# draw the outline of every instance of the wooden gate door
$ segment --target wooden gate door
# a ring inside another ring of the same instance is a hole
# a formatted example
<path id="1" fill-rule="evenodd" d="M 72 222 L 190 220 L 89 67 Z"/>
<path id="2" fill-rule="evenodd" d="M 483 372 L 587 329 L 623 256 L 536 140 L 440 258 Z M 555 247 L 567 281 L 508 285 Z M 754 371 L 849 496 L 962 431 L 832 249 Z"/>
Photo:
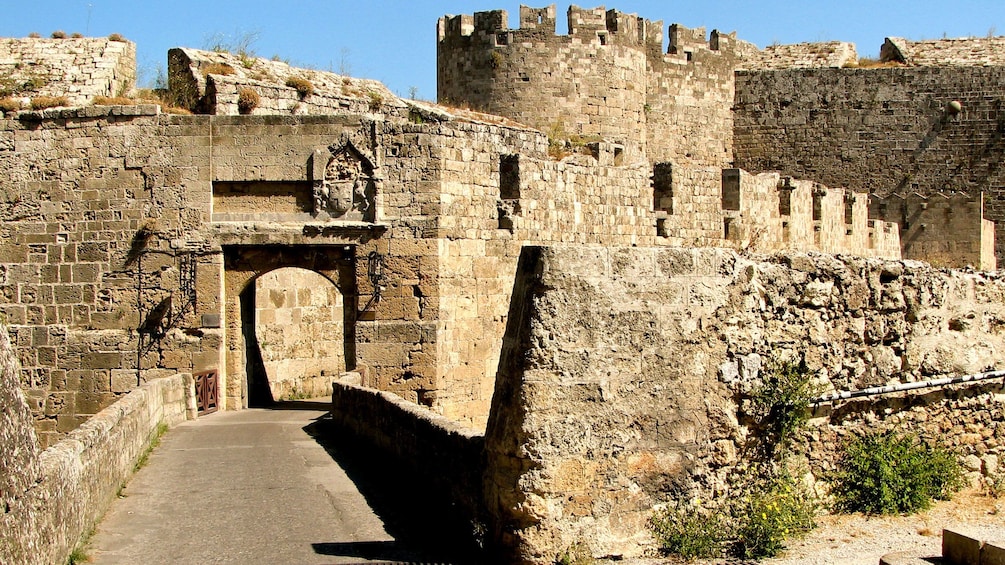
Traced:
<path id="1" fill-rule="evenodd" d="M 217 411 L 218 407 L 219 389 L 218 391 L 219 375 L 218 369 L 199 372 L 194 374 L 198 412 L 201 415 L 208 414 Z"/>

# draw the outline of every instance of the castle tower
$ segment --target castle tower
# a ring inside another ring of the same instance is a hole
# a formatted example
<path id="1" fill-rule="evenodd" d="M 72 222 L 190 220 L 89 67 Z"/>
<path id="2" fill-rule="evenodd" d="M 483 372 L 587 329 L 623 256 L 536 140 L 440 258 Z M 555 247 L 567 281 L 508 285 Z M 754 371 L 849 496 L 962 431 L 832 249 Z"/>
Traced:
<path id="1" fill-rule="evenodd" d="M 437 83 L 439 103 L 466 107 L 507 117 L 537 128 L 558 139 L 570 139 L 586 142 L 602 139 L 623 145 L 627 161 L 645 157 L 646 57 L 646 22 L 637 16 L 611 10 L 570 7 L 568 13 L 569 35 L 556 35 L 556 8 L 552 5 L 546 8 L 520 7 L 520 29 L 508 29 L 506 11 L 477 12 L 472 16 L 445 16 L 438 21 Z"/>

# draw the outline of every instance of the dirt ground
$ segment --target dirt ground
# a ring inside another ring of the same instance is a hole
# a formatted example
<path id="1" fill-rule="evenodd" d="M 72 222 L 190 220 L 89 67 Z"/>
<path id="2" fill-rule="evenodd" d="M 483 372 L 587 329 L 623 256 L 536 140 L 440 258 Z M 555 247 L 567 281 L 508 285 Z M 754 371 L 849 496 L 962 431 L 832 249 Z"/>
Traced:
<path id="1" fill-rule="evenodd" d="M 975 489 L 960 493 L 951 501 L 940 502 L 927 511 L 907 516 L 825 515 L 817 518 L 817 528 L 802 539 L 792 541 L 786 551 L 778 557 L 758 562 L 764 565 L 877 565 L 884 554 L 900 551 L 914 551 L 923 556 L 941 556 L 941 535 L 943 528 L 953 529 L 985 541 L 1005 542 L 1005 497 L 993 498 Z M 693 565 L 739 564 L 746 562 L 720 559 L 692 561 Z M 640 560 L 639 564 L 651 565 L 682 562 L 677 560 L 654 560 Z"/>

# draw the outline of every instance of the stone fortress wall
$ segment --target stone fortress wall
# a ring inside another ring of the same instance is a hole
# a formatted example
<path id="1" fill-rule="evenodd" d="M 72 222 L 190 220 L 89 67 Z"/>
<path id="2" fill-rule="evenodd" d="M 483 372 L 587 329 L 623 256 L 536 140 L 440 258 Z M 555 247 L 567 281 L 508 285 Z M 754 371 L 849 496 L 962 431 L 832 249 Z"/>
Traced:
<path id="1" fill-rule="evenodd" d="M 1005 219 L 1005 177 L 1000 166 L 1005 156 L 1005 139 L 1002 134 L 1005 112 L 1000 86 L 1005 77 L 1000 38 L 911 42 L 890 39 L 884 49 L 889 65 L 875 68 L 744 70 L 736 73 L 735 140 L 736 166 L 752 172 L 777 171 L 852 190 L 883 195 L 918 193 L 924 195 L 961 193 L 976 201 L 984 193 L 984 218 L 999 222 Z M 896 64 L 905 56 L 891 46 L 898 45 L 907 53 L 907 64 Z M 1005 254 L 1002 241 L 997 242 L 996 256 Z"/>
<path id="2" fill-rule="evenodd" d="M 730 146 L 704 150 L 698 140 L 731 139 L 732 70 L 739 61 L 755 57 L 753 47 L 729 35 L 671 26 L 668 53 L 662 53 L 662 26 L 614 11 L 573 9 L 573 35 L 554 35 L 554 9 L 523 10 L 521 30 L 504 30 L 501 12 L 443 19 L 440 42 L 456 42 L 455 56 L 476 36 L 493 43 L 488 53 L 523 42 L 508 42 L 525 34 L 539 55 L 561 56 L 576 74 L 573 56 L 583 50 L 625 49 L 644 58 L 648 76 L 657 65 L 662 82 L 647 83 L 645 99 L 671 99 L 655 111 L 638 97 L 630 99 L 650 132 L 687 115 L 713 129 L 674 130 L 685 145 L 660 149 L 669 162 L 626 157 L 626 142 L 603 133 L 556 161 L 548 135 L 493 116 L 397 99 L 376 83 L 289 68 L 285 63 L 180 48 L 169 53 L 173 97 L 213 116 L 175 117 L 159 114 L 155 106 L 93 107 L 12 114 L 3 122 L 0 157 L 11 181 L 5 187 L 5 309 L 23 365 L 23 382 L 45 443 L 70 430 L 117 397 L 148 379 L 175 371 L 220 370 L 225 407 L 246 404 L 255 369 L 248 369 L 245 342 L 280 343 L 265 336 L 242 336 L 240 293 L 265 270 L 289 266 L 315 269 L 326 275 L 343 298 L 339 369 L 364 368 L 365 383 L 429 406 L 450 417 L 478 427 L 486 418 L 519 248 L 525 244 L 712 245 L 759 251 L 801 249 L 900 258 L 902 244 L 893 223 L 930 204 L 893 195 L 901 215 L 883 217 L 852 193 L 770 173 L 754 175 L 729 167 Z M 365 162 L 373 192 L 334 218 L 331 198 L 319 207 L 319 187 L 326 187 L 324 161 L 343 149 Z M 930 213 L 922 223 L 930 235 L 948 228 L 971 239 L 937 252 L 985 269 L 991 264 L 979 243 L 991 237 L 977 206 L 952 206 L 953 215 Z M 387 287 L 377 298 L 366 271 L 370 251 L 385 256 Z M 236 116 L 231 96 L 243 87 L 262 93 L 251 117 Z M 284 80 L 308 75 L 315 89 L 293 111 L 286 103 L 301 95 Z M 268 255 L 268 244 L 312 250 L 311 260 Z M 335 258 L 316 259 L 317 252 L 343 244 Z M 655 150 L 639 129 L 636 144 Z M 261 362 L 281 352 L 265 351 Z"/>
<path id="3" fill-rule="evenodd" d="M 131 94 L 136 86 L 136 66 L 135 43 L 119 38 L 74 38 L 52 39 L 32 38 L 24 39 L 2 38 L 0 45 L 0 97 L 30 98 L 36 96 L 67 97 L 72 105 L 88 104 L 95 96 L 113 97 Z"/>
<path id="4" fill-rule="evenodd" d="M 645 525 L 656 503 L 731 496 L 728 477 L 751 458 L 759 432 L 743 401 L 777 361 L 803 360 L 819 385 L 831 392 L 980 372 L 996 366 L 1005 345 L 1000 324 L 1005 318 L 1005 285 L 997 275 L 939 271 L 921 263 L 784 252 L 770 257 L 744 257 L 722 249 L 579 247 L 523 248 L 491 413 L 485 436 L 486 466 L 484 489 L 492 539 L 506 540 L 510 562 L 547 563 L 577 543 L 588 545 L 588 554 L 639 557 L 653 544 Z M 984 382 L 822 404 L 815 409 L 806 440 L 795 445 L 810 482 L 826 476 L 848 434 L 863 430 L 910 430 L 956 450 L 966 459 L 971 481 L 998 471 L 1005 444 L 1001 377 Z"/>
<path id="5" fill-rule="evenodd" d="M 771 69 L 782 64 L 835 65 L 826 46 L 804 46 L 765 55 L 731 35 L 671 26 L 668 53 L 662 53 L 662 26 L 614 11 L 571 9 L 571 35 L 554 35 L 554 9 L 523 9 L 520 30 L 506 30 L 501 12 L 444 18 L 437 29 L 449 83 L 471 66 L 471 90 L 491 102 L 512 90 L 492 74 L 524 83 L 517 59 L 495 62 L 492 53 L 519 54 L 538 80 L 559 88 L 559 81 L 534 70 L 554 63 L 553 73 L 584 73 L 574 56 L 596 55 L 590 71 L 654 76 L 602 104 L 602 80 L 584 81 L 585 96 L 551 106 L 583 119 L 574 126 L 532 122 L 530 95 L 507 116 L 399 99 L 370 82 L 288 68 L 280 62 L 181 49 L 169 53 L 171 98 L 201 115 L 166 115 L 157 105 L 89 106 L 7 113 L 0 122 L 0 308 L 22 366 L 20 377 L 40 446 L 51 446 L 113 402 L 149 382 L 182 373 L 218 372 L 221 408 L 242 409 L 264 388 L 279 397 L 343 370 L 356 371 L 362 384 L 429 408 L 456 423 L 483 429 L 496 402 L 486 444 L 498 464 L 496 512 L 523 531 L 494 532 L 534 552 L 553 549 L 591 520 L 617 548 L 632 537 L 617 525 L 637 522 L 651 489 L 622 515 L 581 483 L 603 465 L 610 485 L 629 480 L 619 471 L 681 463 L 684 469 L 728 468 L 738 427 L 727 421 L 711 452 L 688 422 L 674 428 L 678 450 L 624 461 L 592 461 L 557 450 L 554 460 L 517 461 L 549 440 L 533 425 L 517 444 L 504 419 L 515 413 L 541 424 L 554 415 L 544 386 L 540 396 L 509 396 L 516 374 L 582 374 L 604 403 L 615 380 L 632 410 L 638 407 L 629 377 L 641 355 L 618 353 L 622 344 L 644 343 L 655 326 L 680 350 L 652 352 L 660 367 L 679 367 L 691 381 L 717 392 L 713 368 L 743 367 L 775 346 L 810 342 L 815 365 L 838 390 L 987 368 L 998 353 L 1000 293 L 995 279 L 925 270 L 901 258 L 932 259 L 939 266 L 994 267 L 992 226 L 1001 148 L 993 86 L 1000 66 Z M 554 262 L 530 270 L 568 286 L 570 300 L 538 316 L 556 328 L 555 343 L 538 343 L 561 367 L 530 366 L 548 356 L 526 357 L 507 331 L 527 322 L 513 293 L 519 258 L 528 246 L 556 246 Z M 297 311 L 328 318 L 303 330 L 319 337 L 310 352 L 269 321 Z M 731 247 L 748 253 L 787 251 L 782 257 L 731 269 L 746 260 L 723 250 L 681 250 L 673 247 Z M 565 526 L 548 510 L 552 494 L 563 489 L 576 491 Z M 526 515 L 506 517 L 508 481 L 525 486 Z M 307 279 L 319 293 L 290 304 L 282 286 Z M 555 485 L 503 473 L 555 466 Z M 606 319 L 584 310 L 616 296 L 631 297 Z M 705 351 L 686 336 L 715 327 L 722 339 Z M 242 116 L 236 101 L 243 88 L 255 91 L 259 104 Z M 315 90 L 304 96 L 285 80 L 309 76 Z M 715 476 L 688 472 L 696 487 L 715 489 Z M 938 293 L 961 311 L 921 302 Z M 586 411 L 579 404 L 562 404 L 572 422 Z M 780 308 L 801 320 L 796 326 L 773 317 Z M 575 317 L 597 326 L 588 331 L 567 322 Z M 663 363 L 686 350 L 691 361 Z M 799 255 L 798 250 L 860 256 Z M 585 369 L 576 355 L 598 359 Z M 891 259 L 879 267 L 862 256 Z"/>

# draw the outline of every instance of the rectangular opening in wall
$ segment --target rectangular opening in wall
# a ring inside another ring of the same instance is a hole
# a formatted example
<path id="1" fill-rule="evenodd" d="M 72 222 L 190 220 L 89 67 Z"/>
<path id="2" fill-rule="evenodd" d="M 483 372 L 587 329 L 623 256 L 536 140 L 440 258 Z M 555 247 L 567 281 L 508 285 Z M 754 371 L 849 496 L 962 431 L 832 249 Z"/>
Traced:
<path id="1" fill-rule="evenodd" d="M 853 224 L 855 196 L 852 192 L 846 192 L 844 195 L 844 221 L 848 226 Z"/>
<path id="2" fill-rule="evenodd" d="M 788 216 L 792 215 L 792 186 L 784 186 L 778 188 L 778 214 L 781 216 Z"/>
<path id="3" fill-rule="evenodd" d="M 313 208 L 313 201 L 311 183 L 307 181 L 214 181 L 212 187 L 213 221 L 281 219 L 289 216 L 299 217 L 309 216 Z"/>
<path id="4" fill-rule="evenodd" d="M 790 229 L 789 222 L 785 221 L 787 222 L 782 222 L 782 243 L 788 243 L 790 238 Z"/>
<path id="5" fill-rule="evenodd" d="M 826 192 L 820 189 L 814 189 L 812 193 L 812 221 L 822 221 L 822 200 L 826 193 Z"/>
<path id="6" fill-rule="evenodd" d="M 519 155 L 515 154 L 507 155 L 500 155 L 499 167 L 500 181 L 500 198 L 506 200 L 515 200 L 521 198 Z"/>
<path id="7" fill-rule="evenodd" d="M 723 210 L 739 211 L 741 209 L 740 196 L 740 169 L 723 169 L 722 174 L 721 190 L 722 206 Z"/>
<path id="8" fill-rule="evenodd" d="M 666 162 L 662 163 L 657 163 L 654 165 L 651 185 L 653 189 L 653 210 L 666 212 L 668 215 L 673 213 L 672 163 Z"/>
<path id="9" fill-rule="evenodd" d="M 606 33 L 598 33 L 598 37 L 600 45 L 605 46 L 608 44 L 608 37 Z"/>

